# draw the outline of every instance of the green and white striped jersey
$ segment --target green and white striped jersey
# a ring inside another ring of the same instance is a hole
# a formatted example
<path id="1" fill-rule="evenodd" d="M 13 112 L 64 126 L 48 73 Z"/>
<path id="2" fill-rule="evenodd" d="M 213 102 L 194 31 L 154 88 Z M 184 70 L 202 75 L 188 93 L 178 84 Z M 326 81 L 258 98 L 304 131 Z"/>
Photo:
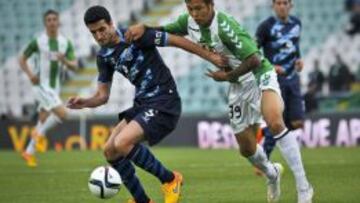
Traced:
<path id="1" fill-rule="evenodd" d="M 175 22 L 173 22 L 164 26 L 164 31 L 174 34 L 183 36 L 188 35 L 195 42 L 203 45 L 215 50 L 217 52 L 223 54 L 229 58 L 230 66 L 234 68 L 238 67 L 244 59 L 255 53 L 261 54 L 255 41 L 250 36 L 246 30 L 231 16 L 219 11 L 215 11 L 214 19 L 209 27 L 203 27 L 198 25 L 191 16 L 187 13 L 180 15 Z M 266 72 L 273 70 L 273 67 L 268 60 L 262 57 L 262 65 L 251 73 L 249 73 L 239 78 L 239 82 L 254 79 L 254 74 L 258 82 L 261 75 Z"/>
<path id="2" fill-rule="evenodd" d="M 75 58 L 74 48 L 70 40 L 59 34 L 56 38 L 49 38 L 46 33 L 42 33 L 40 36 L 34 39 L 28 44 L 23 53 L 27 58 L 31 57 L 34 54 L 36 54 L 38 59 L 35 68 L 38 72 L 40 81 L 40 85 L 45 87 L 49 87 L 54 90 L 58 93 L 60 92 L 60 80 L 61 70 L 63 65 L 57 58 L 57 53 L 63 53 L 68 60 L 74 60 Z"/>

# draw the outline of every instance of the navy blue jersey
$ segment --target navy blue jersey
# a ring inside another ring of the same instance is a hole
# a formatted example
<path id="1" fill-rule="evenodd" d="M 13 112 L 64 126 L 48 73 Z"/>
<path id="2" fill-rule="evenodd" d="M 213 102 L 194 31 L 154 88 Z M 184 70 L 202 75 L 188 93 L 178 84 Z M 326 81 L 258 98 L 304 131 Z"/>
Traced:
<path id="1" fill-rule="evenodd" d="M 257 40 L 259 46 L 263 48 L 264 54 L 267 59 L 274 65 L 280 65 L 284 68 L 286 72 L 286 76 L 290 78 L 296 73 L 295 68 L 295 61 L 301 57 L 299 43 L 300 39 L 301 27 L 301 21 L 297 18 L 293 16 L 289 16 L 288 22 L 281 22 L 278 18 L 274 17 L 270 17 L 261 23 L 256 32 L 256 36 Z"/>
<path id="2" fill-rule="evenodd" d="M 111 82 L 115 71 L 119 72 L 129 80 L 135 87 L 135 102 L 144 105 L 154 103 L 158 101 L 163 101 L 170 98 L 179 97 L 178 94 L 175 82 L 168 68 L 163 61 L 156 47 L 157 46 L 166 46 L 168 37 L 167 33 L 150 29 L 146 30 L 142 38 L 128 45 L 124 40 L 124 33 L 127 31 L 123 29 L 118 29 L 117 33 L 121 40 L 119 43 L 112 47 L 103 47 L 99 52 L 97 58 L 97 63 L 99 72 L 98 81 L 103 83 L 107 83 Z"/>

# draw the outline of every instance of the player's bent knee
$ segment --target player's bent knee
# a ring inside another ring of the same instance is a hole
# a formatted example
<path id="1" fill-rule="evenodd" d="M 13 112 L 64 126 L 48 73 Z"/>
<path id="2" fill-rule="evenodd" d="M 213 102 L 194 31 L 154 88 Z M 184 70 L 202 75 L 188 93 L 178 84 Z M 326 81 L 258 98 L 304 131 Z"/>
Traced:
<path id="1" fill-rule="evenodd" d="M 113 143 L 107 143 L 104 148 L 104 152 L 103 152 L 106 159 L 107 160 L 114 160 L 118 158 L 119 156 L 119 155 Z"/>
<path id="2" fill-rule="evenodd" d="M 276 135 L 282 132 L 285 128 L 285 126 L 283 122 L 279 121 L 273 121 L 269 123 L 268 122 L 268 126 L 270 131 L 273 135 Z"/>
<path id="3" fill-rule="evenodd" d="M 104 152 L 103 150 L 104 156 L 105 156 L 107 160 L 112 160 L 114 156 L 115 157 L 116 156 L 115 152 L 116 152 L 113 147 L 109 144 L 106 144 L 104 148 Z"/>

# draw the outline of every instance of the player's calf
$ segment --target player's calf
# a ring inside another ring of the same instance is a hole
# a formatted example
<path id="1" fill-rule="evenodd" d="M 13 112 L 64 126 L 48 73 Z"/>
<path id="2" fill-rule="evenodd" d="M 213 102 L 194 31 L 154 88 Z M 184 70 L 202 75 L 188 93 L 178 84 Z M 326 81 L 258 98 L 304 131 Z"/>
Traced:
<path id="1" fill-rule="evenodd" d="M 132 165 L 128 159 L 121 157 L 118 158 L 112 161 L 107 160 L 113 168 L 121 175 L 123 182 L 125 186 L 134 198 L 133 202 L 151 202 L 150 199 L 145 192 L 145 191 L 140 181 L 136 175 L 134 166 Z"/>

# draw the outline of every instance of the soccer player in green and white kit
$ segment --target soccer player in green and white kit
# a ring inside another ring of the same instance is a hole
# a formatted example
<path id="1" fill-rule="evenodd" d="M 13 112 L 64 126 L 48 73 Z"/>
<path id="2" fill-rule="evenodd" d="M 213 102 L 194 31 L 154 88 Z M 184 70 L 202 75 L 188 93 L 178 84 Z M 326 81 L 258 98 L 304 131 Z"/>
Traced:
<path id="1" fill-rule="evenodd" d="M 188 35 L 194 41 L 204 46 L 228 57 L 230 62 L 231 70 L 209 71 L 208 76 L 217 81 L 231 81 L 229 94 L 230 120 L 240 147 L 241 154 L 245 157 L 255 166 L 264 172 L 268 179 L 268 202 L 275 202 L 279 200 L 280 196 L 280 165 L 271 163 L 267 158 L 261 146 L 257 145 L 255 136 L 262 115 L 275 139 L 278 139 L 278 144 L 281 152 L 294 174 L 297 186 L 305 188 L 307 193 L 311 193 L 312 188 L 306 177 L 301 158 L 299 147 L 297 143 L 295 135 L 292 135 L 285 126 L 282 115 L 284 107 L 276 74 L 272 65 L 260 53 L 255 42 L 246 31 L 239 24 L 234 18 L 224 13 L 215 10 L 213 0 L 185 0 L 188 12 L 182 15 L 174 22 L 159 28 L 168 32 L 183 36 Z M 128 38 L 133 39 L 139 38 L 142 35 L 145 25 L 137 25 L 129 29 Z M 309 201 L 303 201 L 299 198 L 299 202 L 311 202 L 311 198 Z"/>
<path id="2" fill-rule="evenodd" d="M 44 15 L 43 19 L 44 21 L 46 32 L 43 33 L 29 43 L 20 57 L 19 62 L 21 67 L 30 79 L 33 86 L 35 97 L 39 104 L 39 118 L 35 129 L 32 133 L 32 138 L 25 151 L 22 155 L 29 167 L 37 167 L 37 162 L 34 155 L 36 150 L 42 152 L 46 150 L 47 143 L 44 136 L 48 130 L 60 123 L 67 117 L 69 113 L 63 104 L 59 96 L 60 92 L 61 82 L 60 76 L 63 65 L 72 70 L 77 69 L 77 62 L 75 58 L 74 49 L 72 43 L 58 32 L 60 24 L 58 11 L 48 10 Z M 27 63 L 27 59 L 33 55 L 34 53 L 38 58 L 38 65 L 33 72 Z"/>

